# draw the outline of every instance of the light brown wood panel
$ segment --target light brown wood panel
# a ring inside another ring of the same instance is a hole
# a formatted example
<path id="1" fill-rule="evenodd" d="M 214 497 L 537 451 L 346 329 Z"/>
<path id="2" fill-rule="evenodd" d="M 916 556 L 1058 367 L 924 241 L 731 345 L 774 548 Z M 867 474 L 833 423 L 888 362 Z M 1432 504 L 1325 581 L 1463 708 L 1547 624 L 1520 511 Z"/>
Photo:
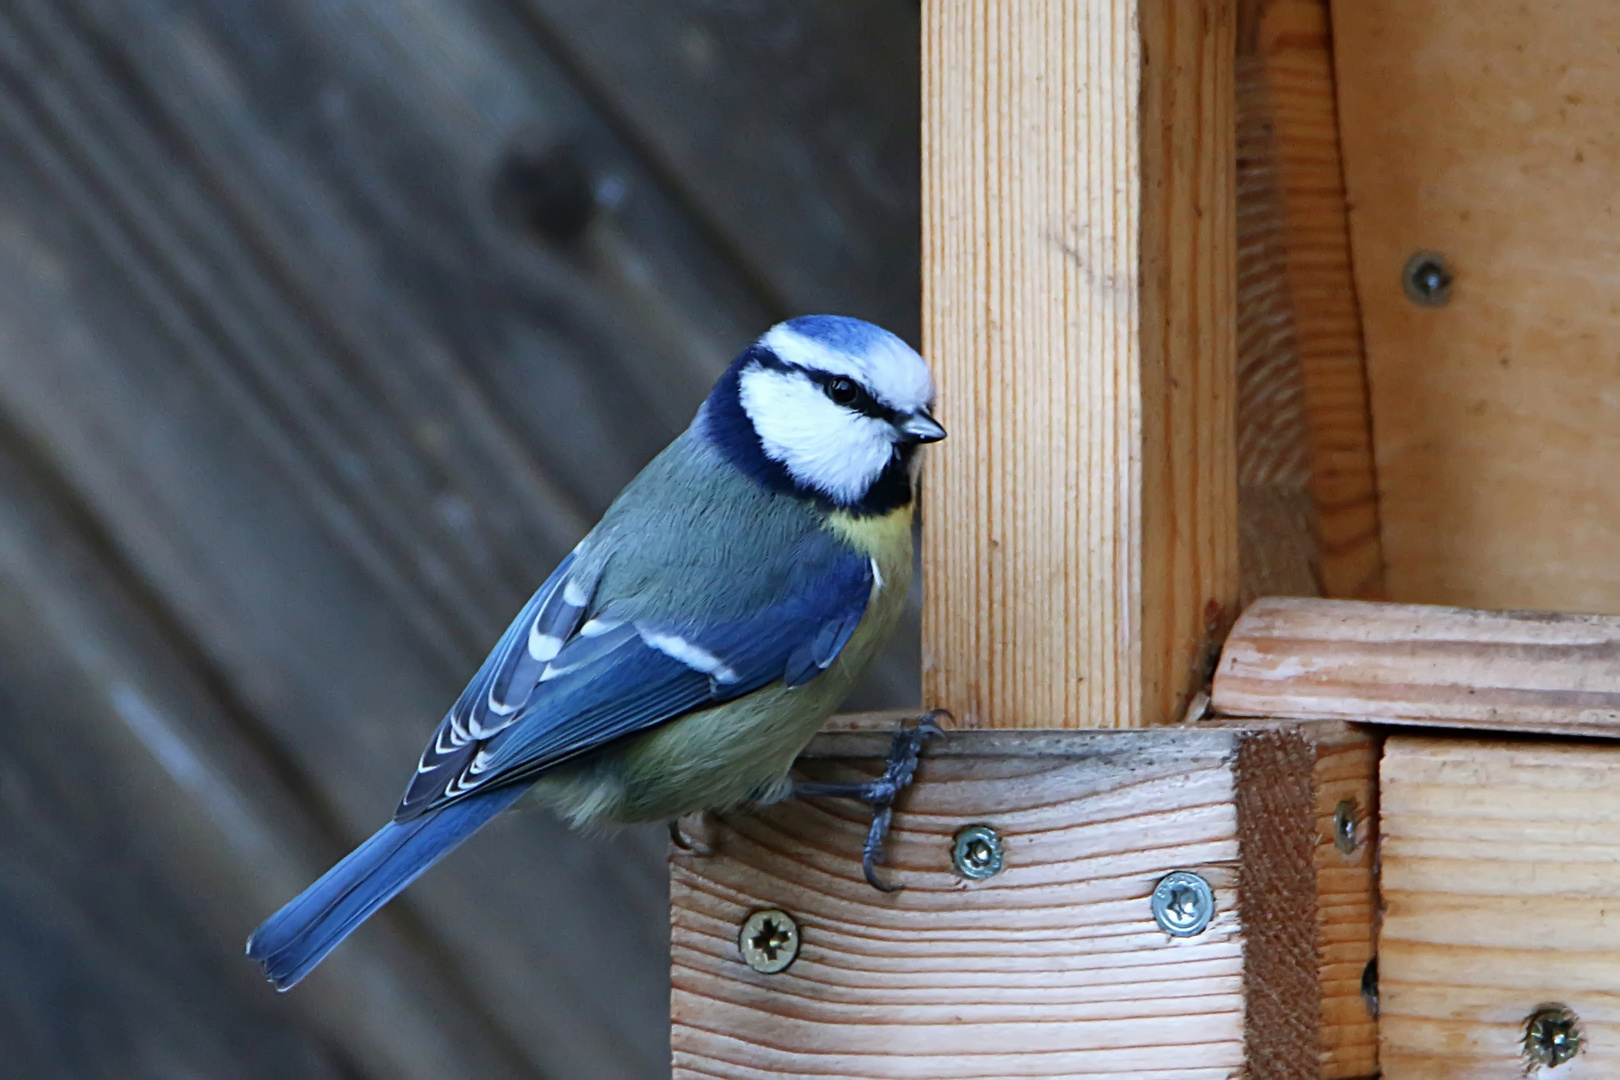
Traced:
<path id="1" fill-rule="evenodd" d="M 1237 585 L 1233 433 L 1234 383 L 1233 4 L 1228 0 L 1043 0 L 977 0 L 924 6 L 924 344 L 939 379 L 941 420 L 952 433 L 929 466 L 924 537 L 924 696 L 968 726 L 1132 727 L 1172 720 L 1205 673 L 1211 645 L 1234 614 Z"/>
<path id="2" fill-rule="evenodd" d="M 1374 955 L 1377 906 L 1376 850 L 1378 741 L 1365 730 L 1327 724 L 1310 728 L 1317 751 L 1313 774 L 1317 889 L 1318 969 L 1321 998 L 1320 1045 L 1320 1080 L 1352 1080 L 1378 1075 L 1377 1023 L 1362 995 L 1362 976 Z M 1348 802 L 1354 847 L 1345 852 L 1339 841 L 1339 809 Z"/>
<path id="3" fill-rule="evenodd" d="M 1620 748 L 1547 742 L 1432 738 L 1398 734 L 1386 741 L 1381 774 L 1381 853 L 1384 914 L 1379 952 L 1381 1056 L 1385 1080 L 1440 1077 L 1476 1080 L 1541 1076 L 1577 1080 L 1620 1075 L 1620 929 L 1611 911 L 1620 883 L 1620 843 L 1612 824 L 1620 812 Z M 1524 1055 L 1525 1021 L 1541 1007 L 1556 1002 L 1576 1015 L 1584 1047 L 1574 1060 L 1555 1069 L 1530 1069 Z"/>
<path id="4" fill-rule="evenodd" d="M 1531 612 L 1501 613 L 1434 606 L 1270 597 L 1250 605 L 1229 636 L 1213 681 L 1212 704 L 1217 712 L 1233 716 L 1333 717 L 1384 722 L 1620 736 L 1620 618 Z"/>
<path id="5" fill-rule="evenodd" d="M 1359 0 L 1332 8 L 1340 113 L 1356 277 L 1364 316 L 1389 594 L 1393 600 L 1620 613 L 1620 394 L 1620 210 L 1613 180 L 1620 167 L 1620 81 L 1615 78 L 1620 8 L 1604 0 Z M 1418 250 L 1443 254 L 1455 279 L 1450 302 L 1441 309 L 1417 306 L 1402 293 L 1402 266 Z"/>
<path id="6" fill-rule="evenodd" d="M 917 784 L 901 800 L 884 873 L 906 889 L 882 895 L 862 882 L 859 859 L 867 815 L 854 805 L 833 801 L 791 803 L 711 821 L 712 856 L 673 855 L 672 879 L 675 1077 L 969 1078 L 1126 1076 L 1140 1078 L 1316 1077 L 1320 1062 L 1352 1040 L 1319 1029 L 1326 1007 L 1321 976 L 1337 977 L 1353 932 L 1330 929 L 1367 915 L 1366 883 L 1340 871 L 1368 865 L 1366 852 L 1338 865 L 1322 862 L 1321 802 L 1370 786 L 1370 746 L 1342 725 L 1207 726 L 1138 732 L 960 732 L 927 748 Z M 1197 938 L 1172 939 L 1153 922 L 1148 895 L 1165 872 L 1194 869 L 1215 886 L 1217 913 Z M 739 958 L 737 930 L 750 912 L 768 906 L 788 911 L 799 924 L 802 952 L 782 975 L 756 975 Z M 817 779 L 852 778 L 878 770 L 889 739 L 875 732 L 840 732 L 819 737 L 801 766 Z M 989 823 L 1004 841 L 1006 869 L 986 881 L 969 883 L 953 874 L 949 853 L 955 830 L 972 823 Z"/>
<path id="7" fill-rule="evenodd" d="M 1259 0 L 1242 0 L 1239 5 L 1236 72 L 1236 474 L 1238 493 L 1238 549 L 1241 603 L 1263 595 L 1318 595 L 1320 572 L 1309 487 L 1312 461 L 1299 348 L 1288 278 L 1287 239 L 1280 186 L 1279 152 L 1264 60 L 1256 53 L 1252 23 L 1259 17 Z"/>
<path id="8" fill-rule="evenodd" d="M 1346 197 L 1342 178 L 1327 0 L 1257 0 L 1254 53 L 1263 76 L 1281 218 L 1286 280 L 1310 446 L 1309 487 L 1314 520 L 1320 591 L 1327 596 L 1373 599 L 1383 595 L 1383 570 L 1371 429 L 1359 308 L 1352 278 Z"/>

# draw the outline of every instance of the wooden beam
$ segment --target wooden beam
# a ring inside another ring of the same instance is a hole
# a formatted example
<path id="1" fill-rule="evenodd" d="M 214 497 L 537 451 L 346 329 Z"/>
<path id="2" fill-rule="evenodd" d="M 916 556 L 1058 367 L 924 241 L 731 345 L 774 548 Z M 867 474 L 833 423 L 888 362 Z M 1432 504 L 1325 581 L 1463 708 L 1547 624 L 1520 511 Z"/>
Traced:
<path id="1" fill-rule="evenodd" d="M 1352 966 L 1356 984 L 1370 949 L 1370 796 L 1373 754 L 1366 735 L 1333 725 L 1219 726 L 1136 732 L 961 732 L 930 748 L 894 823 L 885 873 L 905 890 L 881 895 L 863 882 L 858 858 L 867 815 L 841 801 L 788 803 L 711 822 L 712 856 L 675 853 L 672 866 L 674 1068 L 676 1078 L 845 1077 L 1201 1077 L 1315 1078 L 1325 1062 L 1367 1062 L 1370 1027 L 1343 973 Z M 1160 879 L 1174 870 L 1193 870 L 1213 885 L 1217 913 L 1203 934 L 1173 939 L 1155 924 L 1149 898 Z M 742 962 L 738 930 L 751 911 L 787 911 L 799 926 L 799 958 L 781 974 L 757 974 Z M 889 738 L 867 731 L 821 735 L 800 764 L 815 779 L 850 779 L 879 770 Z M 967 881 L 952 869 L 953 836 L 972 823 L 990 825 L 1002 841 L 1005 869 L 986 881 Z M 1334 839 L 1321 808 L 1361 798 L 1356 852 L 1323 856 Z"/>
<path id="2" fill-rule="evenodd" d="M 1359 0 L 1332 5 L 1335 54 L 1357 288 L 1364 316 L 1390 599 L 1479 607 L 1620 612 L 1620 432 L 1613 389 L 1620 334 L 1614 177 L 1620 161 L 1612 110 L 1618 88 L 1613 43 L 1620 38 L 1620 7 L 1603 0 L 1470 0 Z M 1444 307 L 1416 304 L 1403 290 L 1403 270 L 1420 251 L 1442 255 L 1454 281 Z"/>
<path id="3" fill-rule="evenodd" d="M 1 704 L 7 717 L 6 790 L 15 795 L 0 802 L 0 826 L 5 832 L 0 950 L 8 957 L 4 1032 L 32 1023 L 17 1002 L 37 1003 L 39 1032 L 65 1022 L 48 1003 L 70 983 L 77 1010 L 94 1009 L 99 1030 L 92 1056 L 108 1071 L 92 1071 L 88 1057 L 71 1058 L 81 1075 L 252 1075 L 257 1056 L 239 1047 L 256 1045 L 299 1076 L 384 1076 L 407 1080 L 524 1080 L 535 1068 L 466 990 L 466 979 L 394 908 L 378 915 L 294 994 L 275 996 L 242 954 L 243 940 L 257 922 L 346 852 L 347 846 L 250 729 L 166 623 L 84 534 L 83 522 L 52 485 L 28 471 L 10 441 L 0 437 L 0 655 L 9 658 Z M 17 1075 L 60 1075 L 62 1051 L 29 1037 L 11 1039 L 7 1070 Z M 328 1075 L 289 1057 L 291 1037 L 271 1051 L 280 1029 L 296 1028 L 338 1063 Z M 142 1068 L 110 1067 L 116 1054 L 139 1055 Z"/>
<path id="4" fill-rule="evenodd" d="M 1620 996 L 1620 929 L 1609 912 L 1620 886 L 1620 843 L 1612 824 L 1620 812 L 1620 749 L 1605 746 L 1392 735 L 1386 743 L 1381 774 L 1381 853 L 1384 914 L 1379 950 L 1381 1056 L 1384 1080 L 1427 1078 L 1605 1077 L 1620 1074 L 1620 1020 L 1613 1005 Z M 1561 1006 L 1573 1016 L 1581 1044 L 1572 1063 L 1552 1071 L 1526 1056 L 1529 1017 L 1550 1006 Z"/>
<path id="5" fill-rule="evenodd" d="M 1238 497 L 1238 551 L 1241 601 L 1246 603 L 1262 595 L 1321 595 L 1321 571 L 1314 510 L 1309 493 L 1312 458 L 1299 339 L 1288 272 L 1288 235 L 1282 188 L 1281 149 L 1265 56 L 1259 51 L 1257 26 L 1264 7 L 1263 0 L 1239 0 L 1237 9 L 1236 102 L 1236 474 Z"/>
<path id="6" fill-rule="evenodd" d="M 1232 0 L 980 0 L 924 6 L 924 344 L 940 382 L 942 420 L 952 433 L 929 468 L 924 539 L 924 697 L 969 726 L 1133 727 L 1170 721 L 1205 674 L 1213 643 L 1235 613 L 1233 54 Z"/>
<path id="7" fill-rule="evenodd" d="M 1321 1080 L 1357 1080 L 1378 1075 L 1379 1068 L 1377 1022 L 1363 991 L 1364 976 L 1374 957 L 1378 911 L 1377 838 L 1379 810 L 1377 776 L 1381 738 L 1360 727 L 1327 723 L 1301 729 L 1315 750 L 1312 780 L 1316 823 L 1315 866 L 1317 881 L 1317 955 L 1321 1005 L 1319 1032 Z"/>
<path id="8" fill-rule="evenodd" d="M 1212 720 L 1200 726 L 1246 731 L 1272 730 L 1303 739 L 1310 752 L 1315 904 L 1316 993 L 1320 1001 L 1317 1026 L 1319 1070 L 1311 1080 L 1360 1080 L 1378 1075 L 1377 1024 L 1362 991 L 1363 977 L 1375 953 L 1377 902 L 1376 847 L 1378 803 L 1377 780 L 1380 741 L 1376 732 L 1363 726 L 1333 721 L 1300 722 L 1251 718 L 1239 721 Z"/>
<path id="9" fill-rule="evenodd" d="M 1239 89 L 1240 135 L 1257 125 L 1250 146 L 1270 162 L 1267 170 L 1251 164 L 1239 174 L 1268 172 L 1278 221 L 1275 240 L 1285 299 L 1257 305 L 1252 315 L 1240 304 L 1239 318 L 1255 322 L 1269 310 L 1271 323 L 1256 333 L 1285 331 L 1298 372 L 1299 403 L 1268 393 L 1246 414 L 1240 403 L 1240 451 L 1249 432 L 1271 429 L 1296 406 L 1302 408 L 1318 590 L 1325 596 L 1370 599 L 1383 597 L 1383 563 L 1360 313 L 1352 274 L 1347 204 L 1342 174 L 1327 0 L 1244 0 L 1238 58 L 1246 86 Z M 1292 380 L 1256 375 L 1239 384 L 1294 392 Z M 1248 475 L 1250 486 L 1264 479 L 1276 483 L 1277 471 L 1255 462 Z M 1266 237 L 1246 238 L 1240 221 L 1239 242 L 1244 249 Z M 1274 415 L 1254 415 L 1262 406 Z"/>
<path id="10" fill-rule="evenodd" d="M 1620 736 L 1620 617 L 1485 612 L 1443 607 L 1282 598 L 1258 600 L 1241 617 L 1228 640 L 1214 678 L 1212 704 L 1219 713 L 1234 716 L 1332 717 L 1393 723 Z"/>

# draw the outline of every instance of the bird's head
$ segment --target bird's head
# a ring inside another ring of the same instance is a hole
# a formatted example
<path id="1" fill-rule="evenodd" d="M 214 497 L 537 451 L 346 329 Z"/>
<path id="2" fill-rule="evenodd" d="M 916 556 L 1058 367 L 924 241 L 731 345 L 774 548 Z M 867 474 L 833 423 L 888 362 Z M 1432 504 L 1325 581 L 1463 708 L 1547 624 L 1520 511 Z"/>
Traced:
<path id="1" fill-rule="evenodd" d="M 945 431 L 932 417 L 934 386 L 925 361 L 898 336 L 854 317 L 804 316 L 774 326 L 734 362 L 712 392 L 703 412 L 709 435 L 738 467 L 768 485 L 858 513 L 881 513 L 910 501 L 910 462 L 917 445 L 944 439 Z"/>

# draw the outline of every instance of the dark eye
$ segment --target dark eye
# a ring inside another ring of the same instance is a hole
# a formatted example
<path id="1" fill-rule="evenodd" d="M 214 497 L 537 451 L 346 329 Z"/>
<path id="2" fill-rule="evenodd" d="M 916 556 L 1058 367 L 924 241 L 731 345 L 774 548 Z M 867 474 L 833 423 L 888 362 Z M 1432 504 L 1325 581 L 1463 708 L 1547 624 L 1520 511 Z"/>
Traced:
<path id="1" fill-rule="evenodd" d="M 859 390 L 857 386 L 852 380 L 842 377 L 837 377 L 832 379 L 826 384 L 825 391 L 827 395 L 833 402 L 843 406 L 847 406 L 855 403 L 859 395 Z"/>

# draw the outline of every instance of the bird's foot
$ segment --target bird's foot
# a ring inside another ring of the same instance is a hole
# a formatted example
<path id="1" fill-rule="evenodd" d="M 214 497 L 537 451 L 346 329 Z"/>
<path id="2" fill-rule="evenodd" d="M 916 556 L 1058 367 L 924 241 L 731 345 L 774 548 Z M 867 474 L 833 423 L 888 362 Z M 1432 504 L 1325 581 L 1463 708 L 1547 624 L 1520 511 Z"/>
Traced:
<path id="1" fill-rule="evenodd" d="M 794 798 L 847 798 L 859 801 L 871 807 L 873 816 L 863 851 L 862 867 L 865 878 L 872 887 L 883 892 L 899 891 L 904 886 L 888 884 L 878 877 L 875 866 L 883 859 L 885 841 L 892 820 L 894 800 L 914 779 L 923 743 L 932 735 L 944 735 L 935 718 L 950 715 L 943 710 L 934 710 L 921 717 L 910 727 L 902 725 L 894 734 L 883 775 L 868 781 L 842 784 L 834 783 L 796 782 L 793 789 Z"/>
<path id="2" fill-rule="evenodd" d="M 677 849 L 697 857 L 707 857 L 714 854 L 716 848 L 711 844 L 688 836 L 682 827 L 680 818 L 669 819 L 668 825 L 670 840 Z"/>

